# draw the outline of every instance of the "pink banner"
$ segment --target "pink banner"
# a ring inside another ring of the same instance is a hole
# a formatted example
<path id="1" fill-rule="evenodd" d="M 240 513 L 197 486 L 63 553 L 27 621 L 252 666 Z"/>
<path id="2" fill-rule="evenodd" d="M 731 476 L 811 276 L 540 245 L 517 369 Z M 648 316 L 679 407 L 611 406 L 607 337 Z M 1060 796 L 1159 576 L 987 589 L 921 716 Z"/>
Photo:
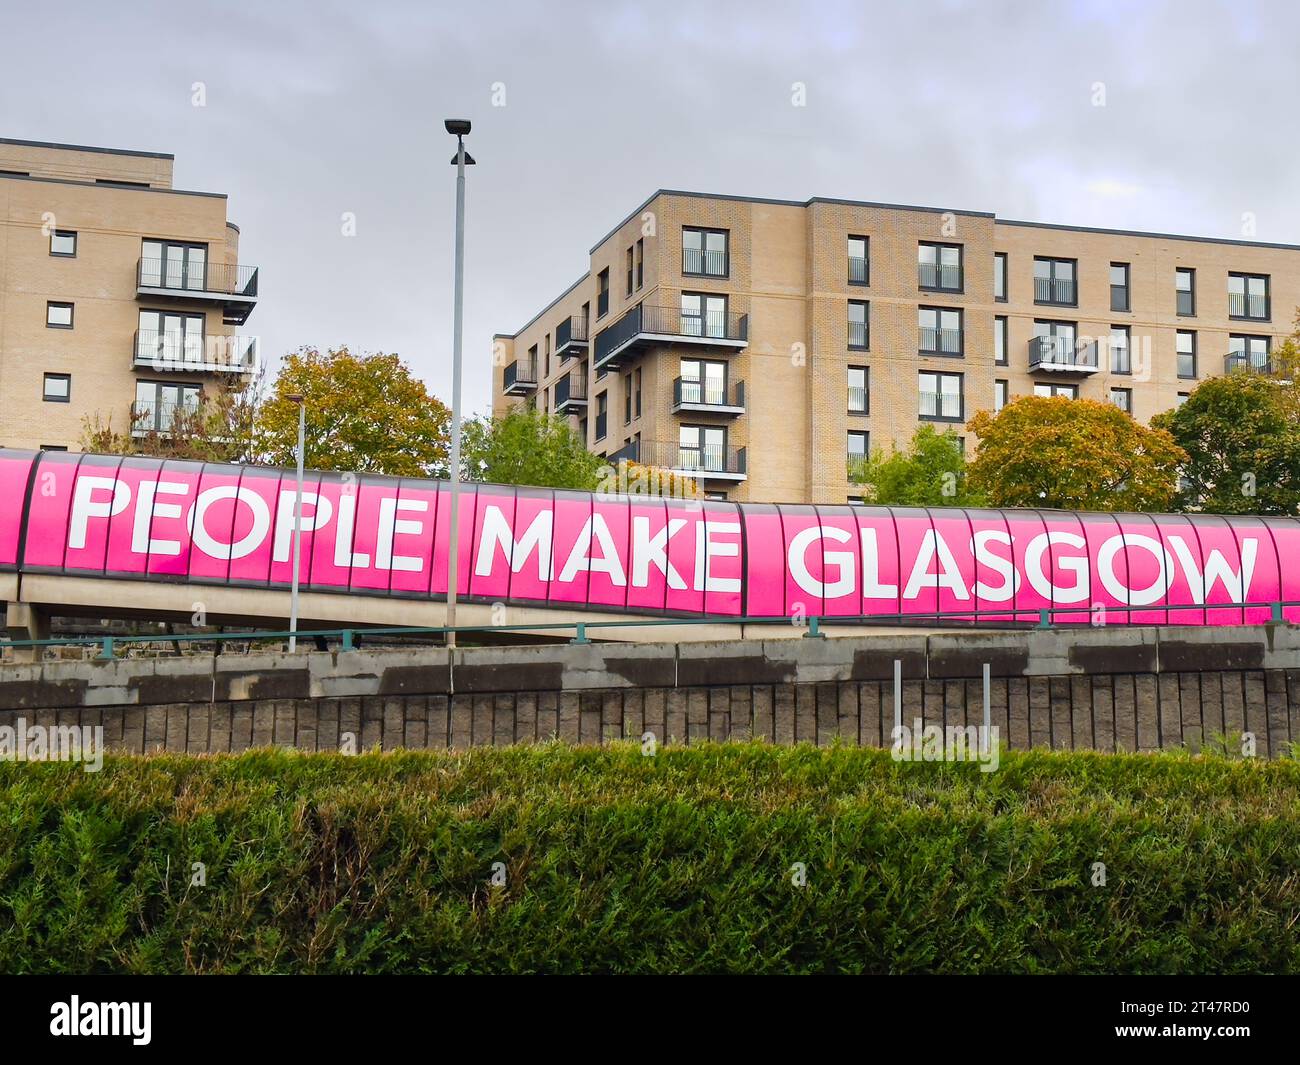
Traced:
<path id="1" fill-rule="evenodd" d="M 1300 600 L 1300 576 L 1293 581 L 1280 560 L 1300 557 L 1300 521 L 1284 518 L 754 504 L 634 497 L 488 485 L 465 485 L 460 499 L 458 589 L 467 600 L 589 607 L 601 611 L 725 617 L 934 618 L 988 622 L 1035 622 L 1045 609 L 1060 623 L 1237 625 L 1267 621 L 1274 602 Z M 134 457 L 0 451 L 0 489 L 10 504 L 0 514 L 0 569 L 157 580 L 286 587 L 290 584 L 296 486 L 291 472 Z M 448 585 L 450 498 L 445 482 L 310 472 L 303 483 L 300 582 L 311 590 L 422 598 L 444 598 Z M 1300 607 L 1286 607 L 1286 619 L 1300 622 Z"/>

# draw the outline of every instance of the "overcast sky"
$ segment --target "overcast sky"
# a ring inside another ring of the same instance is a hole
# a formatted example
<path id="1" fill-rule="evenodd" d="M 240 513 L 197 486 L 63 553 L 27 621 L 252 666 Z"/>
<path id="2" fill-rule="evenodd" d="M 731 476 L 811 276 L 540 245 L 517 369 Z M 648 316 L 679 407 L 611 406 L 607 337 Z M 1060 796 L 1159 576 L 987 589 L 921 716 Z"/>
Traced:
<path id="1" fill-rule="evenodd" d="M 399 352 L 439 395 L 449 399 L 454 178 L 445 116 L 472 119 L 465 332 L 467 409 L 488 407 L 491 334 L 514 331 L 586 269 L 588 248 L 658 187 L 795 199 L 828 196 L 990 211 L 1016 219 L 1239 237 L 1248 211 L 1260 240 L 1300 243 L 1300 159 L 1296 148 L 1300 6 L 1289 2 L 958 2 L 754 3 L 546 3 L 312 2 L 2 2 L 6 60 L 0 68 L 0 136 L 175 153 L 176 187 L 230 194 L 230 216 L 242 229 L 241 260 L 261 267 L 261 301 L 248 326 L 271 355 L 304 344 Z M 356 236 L 341 235 L 343 212 L 356 214 Z M 796 82 L 806 85 L 806 107 L 791 105 Z M 206 88 L 206 107 L 191 106 L 196 81 Z"/>

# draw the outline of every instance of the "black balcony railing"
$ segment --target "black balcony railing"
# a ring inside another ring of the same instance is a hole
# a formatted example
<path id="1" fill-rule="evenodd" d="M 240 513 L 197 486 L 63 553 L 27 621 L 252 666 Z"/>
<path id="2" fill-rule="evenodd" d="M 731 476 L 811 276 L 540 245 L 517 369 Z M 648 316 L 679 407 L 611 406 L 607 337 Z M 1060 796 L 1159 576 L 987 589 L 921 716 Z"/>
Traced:
<path id="1" fill-rule="evenodd" d="M 1041 369 L 1094 371 L 1098 369 L 1097 346 L 1096 341 L 1080 342 L 1069 336 L 1043 336 L 1031 338 L 1029 346 L 1029 370 Z"/>
<path id="2" fill-rule="evenodd" d="M 684 377 L 677 377 L 673 383 L 673 408 L 677 409 L 686 406 L 744 409 L 744 382 L 735 382 L 729 391 L 726 383 L 715 379 L 703 379 Z"/>
<path id="3" fill-rule="evenodd" d="M 737 477 L 746 475 L 746 448 L 721 445 L 686 446 L 670 442 L 644 442 L 640 444 L 638 461 L 646 465 L 707 476 L 711 474 Z"/>
<path id="4" fill-rule="evenodd" d="M 935 419 L 958 420 L 963 418 L 964 399 L 961 393 L 922 391 L 919 395 L 919 414 L 920 418 Z"/>
<path id="5" fill-rule="evenodd" d="M 727 273 L 727 252 L 719 250 L 704 250 L 683 247 L 683 274 L 720 277 L 725 277 Z"/>
<path id="6" fill-rule="evenodd" d="M 555 339 L 556 351 L 561 358 L 565 358 L 574 353 L 574 349 L 585 348 L 588 340 L 588 323 L 586 318 L 574 315 L 561 321 L 557 326 L 555 332 Z"/>
<path id="7" fill-rule="evenodd" d="M 957 355 L 962 354 L 962 334 L 960 329 L 948 328 L 920 327 L 919 346 L 920 352 L 928 354 Z"/>
<path id="8" fill-rule="evenodd" d="M 257 357 L 257 341 L 255 337 L 239 336 L 207 336 L 168 331 L 163 332 L 140 330 L 135 335 L 133 365 L 159 370 L 186 370 L 190 371 L 248 373 L 256 369 Z"/>
<path id="9" fill-rule="evenodd" d="M 849 320 L 848 325 L 848 347 L 865 350 L 868 346 L 868 324 L 864 321 L 857 321 Z"/>
<path id="10" fill-rule="evenodd" d="M 1229 293 L 1229 316 L 1235 318 L 1243 318 L 1265 320 L 1269 317 L 1267 297 L 1263 295 L 1239 293 Z"/>
<path id="11" fill-rule="evenodd" d="M 1041 278 L 1035 277 L 1035 302 L 1040 303 L 1074 305 L 1077 301 L 1075 281 L 1070 279 Z"/>
<path id="12" fill-rule="evenodd" d="M 556 410 L 562 412 L 568 407 L 581 405 L 585 406 L 588 396 L 588 387 L 586 375 L 574 372 L 563 376 L 555 383 L 554 396 Z"/>
<path id="13" fill-rule="evenodd" d="M 199 403 L 197 398 L 179 402 L 171 401 L 135 401 L 131 408 L 131 432 L 136 435 L 170 432 L 177 420 L 198 410 Z"/>
<path id="14" fill-rule="evenodd" d="M 515 361 L 506 366 L 503 373 L 503 391 L 510 393 L 526 392 L 535 390 L 537 384 L 536 365 L 527 361 Z"/>
<path id="15" fill-rule="evenodd" d="M 848 283 L 864 285 L 868 283 L 868 261 L 865 257 L 848 256 Z"/>
<path id="16" fill-rule="evenodd" d="M 641 305 L 630 309 L 622 318 L 597 334 L 594 342 L 596 367 L 602 367 L 640 337 L 662 337 L 706 344 L 715 340 L 725 346 L 740 346 L 748 339 L 748 315 L 714 311 L 691 313 L 676 307 Z"/>
<path id="17" fill-rule="evenodd" d="M 213 293 L 243 297 L 256 297 L 258 292 L 258 267 L 208 262 L 203 269 L 174 269 L 171 261 L 155 258 L 141 258 L 138 263 L 137 280 L 139 288 L 158 289 L 180 293 Z"/>
<path id="18" fill-rule="evenodd" d="M 1273 370 L 1270 353 L 1266 351 L 1231 351 L 1225 357 L 1224 364 L 1225 374 L 1235 370 L 1253 372 L 1265 374 L 1271 374 Z"/>
<path id="19" fill-rule="evenodd" d="M 616 465 L 621 461 L 636 462 L 640 461 L 640 444 L 639 440 L 633 440 L 607 456 L 607 462 Z"/>
<path id="20" fill-rule="evenodd" d="M 920 288 L 947 291 L 960 291 L 962 287 L 962 272 L 960 266 L 952 265 L 938 265 L 931 263 L 918 263 L 918 282 Z"/>

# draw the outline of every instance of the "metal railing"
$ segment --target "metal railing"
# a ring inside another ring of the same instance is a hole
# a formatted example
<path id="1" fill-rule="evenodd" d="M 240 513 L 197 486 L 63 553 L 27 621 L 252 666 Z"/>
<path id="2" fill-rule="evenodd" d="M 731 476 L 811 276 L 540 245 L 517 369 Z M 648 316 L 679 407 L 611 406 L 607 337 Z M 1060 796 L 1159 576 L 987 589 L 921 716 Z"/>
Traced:
<path id="1" fill-rule="evenodd" d="M 641 334 L 652 334 L 707 342 L 713 340 L 744 343 L 748 338 L 748 315 L 716 311 L 704 311 L 697 314 L 683 311 L 680 307 L 667 307 L 642 304 L 629 310 L 623 317 L 595 336 L 595 365 L 600 367 Z"/>
<path id="2" fill-rule="evenodd" d="M 690 274 L 708 276 L 725 277 L 727 273 L 727 255 L 725 251 L 684 248 L 683 253 L 682 270 L 684 274 Z"/>
<path id="3" fill-rule="evenodd" d="M 1040 303 L 1063 304 L 1074 305 L 1077 301 L 1075 280 L 1069 279 L 1041 278 L 1035 277 L 1035 302 Z"/>
<path id="4" fill-rule="evenodd" d="M 131 430 L 134 435 L 146 435 L 150 433 L 169 433 L 178 414 L 191 414 L 199 409 L 199 403 L 196 399 L 177 402 L 151 400 L 153 401 L 138 400 L 133 402 L 131 408 Z"/>
<path id="5" fill-rule="evenodd" d="M 961 419 L 963 406 L 961 394 L 944 393 L 929 391 L 920 392 L 919 416 L 929 418 Z"/>
<path id="6" fill-rule="evenodd" d="M 528 637 L 553 634 L 561 638 L 571 633 L 569 643 L 590 644 L 592 634 L 609 631 L 611 640 L 617 640 L 619 629 L 665 629 L 711 625 L 800 627 L 805 638 L 822 638 L 834 627 L 886 626 L 971 628 L 985 624 L 999 628 L 1038 629 L 1096 627 L 1096 616 L 1090 611 L 1073 606 L 1031 609 L 999 608 L 917 613 L 889 613 L 827 616 L 813 615 L 800 620 L 785 616 L 726 615 L 464 626 L 351 627 L 309 630 L 224 633 L 76 636 L 28 640 L 0 639 L 0 651 L 71 647 L 99 648 L 98 659 L 116 659 L 118 649 L 154 645 L 213 645 L 215 655 L 229 645 L 285 644 L 289 637 L 326 644 L 327 651 L 359 651 L 365 640 L 399 637 L 426 637 L 444 645 L 448 634 L 494 637 L 488 643 L 499 647 L 501 634 L 516 634 Z M 1105 613 L 1124 617 L 1117 625 L 1168 625 L 1187 624 L 1179 619 L 1198 614 L 1204 622 L 1210 611 L 1240 613 L 1244 621 L 1245 611 L 1269 611 L 1268 624 L 1296 624 L 1286 620 L 1285 611 L 1300 609 L 1300 601 L 1281 600 L 1215 605 L 1104 606 Z M 1133 623 L 1133 614 L 1163 616 L 1163 621 Z"/>
<path id="7" fill-rule="evenodd" d="M 961 290 L 962 282 L 961 266 L 939 265 L 927 263 L 918 263 L 918 281 L 921 288 L 951 291 Z"/>
<path id="8" fill-rule="evenodd" d="M 133 365 L 159 370 L 218 371 L 224 370 L 239 373 L 251 372 L 256 367 L 257 353 L 257 338 L 242 336 L 207 336 L 168 331 L 164 332 L 140 330 L 135 333 Z"/>
<path id="9" fill-rule="evenodd" d="M 1267 298 L 1262 295 L 1256 295 L 1241 293 L 1229 293 L 1229 317 L 1266 320 L 1268 316 L 1267 307 Z"/>
<path id="10" fill-rule="evenodd" d="M 868 345 L 868 324 L 864 321 L 860 322 L 851 320 L 848 323 L 848 347 L 866 349 Z"/>
<path id="11" fill-rule="evenodd" d="M 215 293 L 245 297 L 256 297 L 258 290 L 258 267 L 207 262 L 203 270 L 170 269 L 172 261 L 155 258 L 140 258 L 137 269 L 137 287 L 196 293 Z"/>
<path id="12" fill-rule="evenodd" d="M 920 327 L 919 350 L 923 353 L 952 354 L 960 354 L 962 350 L 962 341 L 961 330 L 949 328 Z"/>
<path id="13" fill-rule="evenodd" d="M 848 414 L 867 414 L 869 410 L 869 388 L 862 386 L 849 386 L 848 387 Z"/>
<path id="14" fill-rule="evenodd" d="M 1270 351 L 1231 351 L 1225 356 L 1224 363 L 1225 373 L 1237 370 L 1269 374 L 1273 372 Z"/>
<path id="15" fill-rule="evenodd" d="M 684 377 L 677 377 L 673 383 L 673 408 L 686 404 L 699 406 L 744 408 L 744 383 L 740 381 L 733 383 L 729 399 L 727 382 L 713 378 L 704 379 Z"/>
<path id="16" fill-rule="evenodd" d="M 516 360 L 505 367 L 503 373 L 503 391 L 509 391 L 513 388 L 520 389 L 535 389 L 537 381 L 536 364 L 526 361 Z"/>
<path id="17" fill-rule="evenodd" d="M 848 256 L 848 283 L 853 284 L 860 284 L 864 285 L 868 283 L 868 260 L 864 257 Z"/>
<path id="18" fill-rule="evenodd" d="M 565 349 L 571 346 L 585 345 L 588 340 L 588 323 L 585 317 L 575 315 L 565 319 L 558 323 L 555 330 L 555 341 L 557 353 L 563 357 L 567 357 L 564 353 Z"/>
<path id="19" fill-rule="evenodd" d="M 636 461 L 647 465 L 691 473 L 741 475 L 746 474 L 746 449 L 742 447 L 716 445 L 684 446 L 678 443 L 666 442 L 646 442 L 642 441 Z"/>
<path id="20" fill-rule="evenodd" d="M 572 403 L 586 404 L 588 396 L 588 384 L 586 374 L 574 372 L 565 375 L 558 379 L 555 385 L 554 398 L 557 410 Z"/>
<path id="21" fill-rule="evenodd" d="M 1029 344 L 1029 368 L 1061 368 L 1087 370 L 1098 370 L 1097 345 L 1095 341 L 1082 343 L 1070 336 L 1042 336 L 1031 338 Z"/>

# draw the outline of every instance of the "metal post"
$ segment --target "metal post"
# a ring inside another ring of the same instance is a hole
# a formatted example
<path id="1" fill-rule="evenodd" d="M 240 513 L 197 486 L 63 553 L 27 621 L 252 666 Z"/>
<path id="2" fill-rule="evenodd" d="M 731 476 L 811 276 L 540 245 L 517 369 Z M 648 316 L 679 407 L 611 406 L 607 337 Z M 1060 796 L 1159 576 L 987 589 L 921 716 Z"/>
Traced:
<path id="1" fill-rule="evenodd" d="M 991 725 L 990 664 L 986 662 L 983 666 L 983 717 L 984 731 L 981 740 L 981 749 L 986 755 L 990 749 L 991 735 Z"/>
<path id="2" fill-rule="evenodd" d="M 894 722 L 896 730 L 902 728 L 902 665 L 901 660 L 894 660 Z"/>
<path id="3" fill-rule="evenodd" d="M 452 431 L 450 457 L 450 513 L 449 566 L 446 623 L 448 627 L 446 643 L 449 648 L 456 647 L 456 613 L 458 589 L 459 517 L 461 430 L 461 396 L 464 250 L 465 153 L 462 136 L 458 136 L 457 164 L 453 350 L 452 412 Z"/>
<path id="4" fill-rule="evenodd" d="M 299 418 L 297 448 L 297 463 L 292 560 L 289 653 L 296 653 L 299 606 L 299 576 L 301 552 L 302 514 L 304 471 L 305 433 L 305 397 L 299 397 Z"/>

